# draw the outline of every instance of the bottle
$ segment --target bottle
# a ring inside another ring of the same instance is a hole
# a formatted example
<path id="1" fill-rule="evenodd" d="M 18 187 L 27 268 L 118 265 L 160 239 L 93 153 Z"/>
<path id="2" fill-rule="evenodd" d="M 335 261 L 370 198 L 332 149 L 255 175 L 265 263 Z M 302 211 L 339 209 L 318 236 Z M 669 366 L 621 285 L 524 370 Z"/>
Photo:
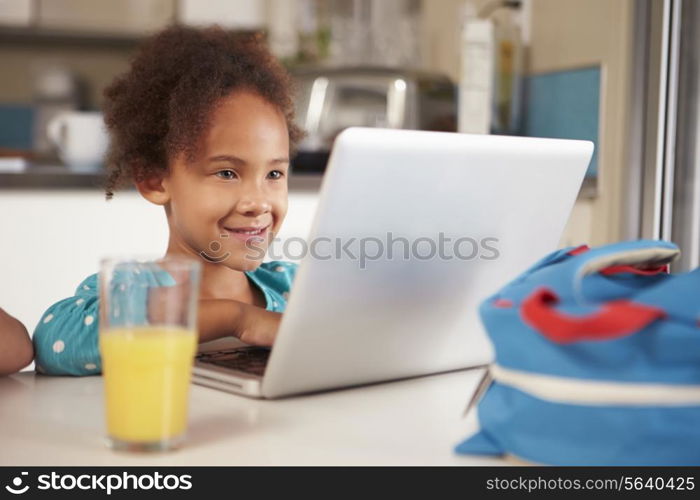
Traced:
<path id="1" fill-rule="evenodd" d="M 499 134 L 516 134 L 520 132 L 521 126 L 522 79 L 523 67 L 523 47 L 522 40 L 519 2 L 505 2 L 503 6 L 490 17 L 494 22 L 495 56 L 494 88 L 491 132 Z"/>
<path id="2" fill-rule="evenodd" d="M 492 107 L 494 83 L 494 54 L 495 46 L 493 21 L 489 19 L 481 19 L 477 17 L 475 6 L 468 1 L 463 4 L 460 43 L 460 71 L 458 101 L 458 131 L 463 133 L 486 134 L 490 133 L 492 121 Z"/>

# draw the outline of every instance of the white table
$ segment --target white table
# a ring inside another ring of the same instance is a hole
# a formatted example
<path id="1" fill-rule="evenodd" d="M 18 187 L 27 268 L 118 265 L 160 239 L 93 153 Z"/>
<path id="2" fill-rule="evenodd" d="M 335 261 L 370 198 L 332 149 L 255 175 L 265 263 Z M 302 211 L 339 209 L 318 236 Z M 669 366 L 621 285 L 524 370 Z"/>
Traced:
<path id="1" fill-rule="evenodd" d="M 0 465 L 82 465 L 169 466 L 192 465 L 505 465 L 505 461 L 482 457 L 460 456 L 453 452 L 454 446 L 469 433 L 468 423 L 462 416 L 466 402 L 483 373 L 477 369 L 273 401 L 254 400 L 192 385 L 188 437 L 184 447 L 174 452 L 158 454 L 131 454 L 109 450 L 103 445 L 104 423 L 102 377 L 47 377 L 28 372 L 0 378 Z"/>

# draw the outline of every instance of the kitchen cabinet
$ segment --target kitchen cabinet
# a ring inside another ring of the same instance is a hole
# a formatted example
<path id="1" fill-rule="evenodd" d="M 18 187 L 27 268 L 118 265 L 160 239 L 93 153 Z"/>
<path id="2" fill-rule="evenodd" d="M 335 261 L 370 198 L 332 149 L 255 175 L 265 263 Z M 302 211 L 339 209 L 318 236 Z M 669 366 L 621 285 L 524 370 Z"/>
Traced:
<path id="1" fill-rule="evenodd" d="M 94 32 L 121 33 L 143 33 L 157 30 L 172 22 L 175 18 L 175 0 L 121 0 L 117 2 L 100 0 L 37 0 L 37 26 L 41 29 L 74 30 Z"/>
<path id="2" fill-rule="evenodd" d="M 178 15 L 178 21 L 184 24 L 196 26 L 216 24 L 229 29 L 250 30 L 263 29 L 266 24 L 266 1 L 260 0 L 179 0 L 177 9 Z"/>
<path id="3" fill-rule="evenodd" d="M 0 26 L 28 26 L 31 24 L 33 11 L 33 0 L 0 0 Z"/>

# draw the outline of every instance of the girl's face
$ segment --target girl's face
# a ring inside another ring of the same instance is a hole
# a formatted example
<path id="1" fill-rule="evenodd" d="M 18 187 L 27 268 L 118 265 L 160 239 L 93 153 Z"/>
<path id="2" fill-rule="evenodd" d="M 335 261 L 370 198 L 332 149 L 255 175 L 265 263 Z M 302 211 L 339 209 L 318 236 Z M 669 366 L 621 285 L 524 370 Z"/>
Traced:
<path id="1" fill-rule="evenodd" d="M 252 270 L 259 266 L 273 237 L 279 230 L 287 211 L 287 180 L 289 168 L 289 140 L 285 117 L 276 107 L 252 92 L 236 91 L 219 102 L 213 113 L 211 126 L 204 136 L 200 151 L 195 161 L 188 162 L 183 154 L 172 162 L 168 175 L 162 181 L 163 194 L 167 194 L 166 211 L 170 228 L 170 248 L 200 255 L 204 259 L 240 271 Z"/>

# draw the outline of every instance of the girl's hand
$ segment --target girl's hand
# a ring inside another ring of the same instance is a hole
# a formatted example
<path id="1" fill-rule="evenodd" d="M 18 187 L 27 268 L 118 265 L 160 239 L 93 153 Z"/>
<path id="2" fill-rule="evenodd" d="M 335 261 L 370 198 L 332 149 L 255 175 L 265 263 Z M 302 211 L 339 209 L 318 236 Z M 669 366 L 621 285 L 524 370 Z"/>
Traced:
<path id="1" fill-rule="evenodd" d="M 262 346 L 272 346 L 277 334 L 282 316 L 281 313 L 269 311 L 255 306 L 244 304 L 242 315 L 238 331 L 236 336 L 245 343 Z"/>
<path id="2" fill-rule="evenodd" d="M 217 299 L 204 299 L 199 301 L 199 341 L 204 342 L 227 336 L 234 336 L 248 344 L 264 346 L 272 346 L 276 337 L 282 315 L 283 314 L 266 310 L 262 308 L 233 300 Z"/>

